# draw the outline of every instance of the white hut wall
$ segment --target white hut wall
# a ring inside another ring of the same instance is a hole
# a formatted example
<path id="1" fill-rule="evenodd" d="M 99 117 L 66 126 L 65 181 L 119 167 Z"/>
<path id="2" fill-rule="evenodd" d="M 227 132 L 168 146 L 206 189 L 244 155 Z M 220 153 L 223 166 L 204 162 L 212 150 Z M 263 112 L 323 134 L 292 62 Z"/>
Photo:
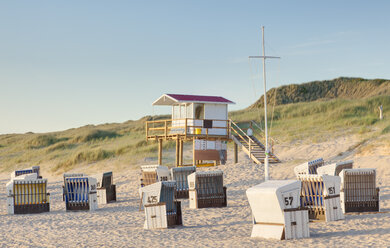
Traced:
<path id="1" fill-rule="evenodd" d="M 205 104 L 204 117 L 205 120 L 213 120 L 212 123 L 212 127 L 217 127 L 219 128 L 214 128 L 208 129 L 208 134 L 211 135 L 227 135 L 227 129 L 226 131 L 228 115 L 227 108 L 227 104 Z"/>
<path id="2" fill-rule="evenodd" d="M 184 133 L 185 127 L 186 119 L 192 119 L 193 117 L 193 104 L 191 103 L 184 103 L 182 104 L 178 104 L 172 105 L 172 129 L 169 131 L 172 133 Z M 193 121 L 191 120 L 187 120 L 187 125 L 189 126 L 193 126 Z"/>

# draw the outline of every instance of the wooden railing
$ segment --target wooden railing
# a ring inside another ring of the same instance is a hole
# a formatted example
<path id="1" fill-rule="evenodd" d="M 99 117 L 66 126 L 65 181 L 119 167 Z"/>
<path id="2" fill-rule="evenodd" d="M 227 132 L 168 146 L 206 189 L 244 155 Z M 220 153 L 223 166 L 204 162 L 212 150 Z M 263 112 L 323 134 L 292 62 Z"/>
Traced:
<path id="1" fill-rule="evenodd" d="M 259 138 L 260 136 L 260 141 L 264 144 L 266 143 L 265 140 L 264 130 L 263 129 L 259 124 L 252 120 L 253 121 L 242 122 L 236 123 L 237 127 L 239 124 L 244 124 L 249 126 L 247 127 L 249 128 L 242 128 L 241 129 L 243 132 L 248 130 L 250 127 L 255 135 L 256 134 Z M 273 153 L 274 144 L 277 143 L 275 139 L 271 137 L 268 137 L 269 141 L 269 148 L 272 153 Z"/>
<path id="2" fill-rule="evenodd" d="M 260 136 L 261 136 L 264 141 L 265 144 L 265 138 L 264 131 L 261 126 L 254 121 L 253 120 L 250 122 L 252 126 L 253 128 L 253 126 L 257 128 L 259 130 L 257 130 L 254 128 L 251 129 L 258 134 Z M 270 150 L 273 154 L 274 150 L 272 149 L 274 149 L 274 145 L 276 142 L 276 140 L 274 138 L 270 137 L 268 137 L 269 141 L 269 144 Z"/>
<path id="3" fill-rule="evenodd" d="M 195 124 L 200 122 L 203 124 L 204 119 L 183 118 L 185 119 L 174 119 L 150 121 L 146 121 L 145 125 L 146 135 L 146 140 L 150 139 L 163 138 L 167 139 L 172 136 L 179 135 L 183 135 L 186 139 L 188 136 L 195 137 L 207 138 L 210 136 L 222 136 L 225 138 L 230 138 L 230 124 L 229 120 L 207 119 L 208 121 L 212 121 L 212 128 L 205 128 L 203 125 Z M 221 130 L 225 130 L 224 134 L 213 134 L 213 130 Z M 197 129 L 205 130 L 205 133 L 197 133 L 200 131 Z M 219 126 L 215 126 L 216 123 L 224 123 Z M 180 123 L 179 125 L 175 124 L 175 126 L 173 122 Z"/>
<path id="4" fill-rule="evenodd" d="M 231 130 L 233 135 L 237 135 L 238 136 L 248 145 L 249 153 L 251 153 L 252 144 L 256 144 L 256 143 L 251 137 L 247 135 L 247 133 L 242 130 L 236 123 L 231 120 L 230 119 Z"/>

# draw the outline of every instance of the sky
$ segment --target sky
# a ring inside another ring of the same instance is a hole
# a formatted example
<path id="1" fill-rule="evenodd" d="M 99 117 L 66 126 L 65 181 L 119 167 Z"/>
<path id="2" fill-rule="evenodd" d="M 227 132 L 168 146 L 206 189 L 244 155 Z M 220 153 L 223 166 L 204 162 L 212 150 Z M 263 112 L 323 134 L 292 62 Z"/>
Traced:
<path id="1" fill-rule="evenodd" d="M 280 60 L 267 60 L 267 88 L 319 80 L 328 80 L 342 76 L 353 77 L 390 79 L 390 14 L 390 1 L 272 1 L 138 1 L 12 1 L 0 0 L 0 134 L 14 133 L 58 131 L 90 124 L 112 123 L 138 119 L 146 115 L 170 113 L 170 107 L 152 106 L 152 102 L 165 93 L 209 95 L 219 95 L 236 102 L 229 110 L 244 109 L 263 94 L 261 60 L 249 60 L 248 56 L 261 54 L 261 26 L 265 26 L 265 55 L 280 56 Z"/>

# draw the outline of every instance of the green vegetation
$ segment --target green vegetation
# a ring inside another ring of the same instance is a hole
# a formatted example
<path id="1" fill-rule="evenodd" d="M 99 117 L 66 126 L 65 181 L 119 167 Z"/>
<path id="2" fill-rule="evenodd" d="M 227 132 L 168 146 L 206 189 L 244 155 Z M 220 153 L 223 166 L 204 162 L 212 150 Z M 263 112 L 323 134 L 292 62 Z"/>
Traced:
<path id="1" fill-rule="evenodd" d="M 66 171 L 73 169 L 75 165 L 86 162 L 89 163 L 100 161 L 109 158 L 113 157 L 115 155 L 114 152 L 101 149 L 96 149 L 92 150 L 88 150 L 82 151 L 77 152 L 67 160 L 58 163 L 53 169 L 54 172 L 59 170 Z"/>
<path id="2" fill-rule="evenodd" d="M 267 103 L 279 105 L 302 102 L 310 102 L 319 100 L 340 99 L 357 99 L 383 95 L 390 95 L 390 81 L 381 79 L 370 80 L 359 78 L 351 78 L 341 77 L 336 79 L 323 81 L 317 81 L 296 85 L 298 84 L 293 84 L 271 89 L 267 93 Z M 262 96 L 261 98 L 248 108 L 252 109 L 259 107 L 263 107 L 264 99 Z"/>
<path id="3" fill-rule="evenodd" d="M 276 89 L 272 89 L 268 92 L 270 101 L 268 117 L 269 121 L 270 135 L 278 142 L 291 142 L 304 140 L 308 142 L 322 142 L 338 136 L 351 135 L 359 135 L 364 144 L 369 143 L 371 147 L 378 141 L 390 145 L 390 106 L 389 81 L 339 78 L 331 81 L 315 82 L 299 85 L 291 85 L 279 87 L 277 91 L 276 106 L 273 106 L 273 95 Z M 0 171 L 8 171 L 17 167 L 26 167 L 32 165 L 47 165 L 53 173 L 61 173 L 75 168 L 103 163 L 117 163 L 122 167 L 130 167 L 135 164 L 146 163 L 152 163 L 157 160 L 157 142 L 145 142 L 145 121 L 171 118 L 168 116 L 147 116 L 139 120 L 93 126 L 89 125 L 58 132 L 42 134 L 29 133 L 0 135 Z M 263 119 L 263 110 L 258 103 L 246 109 L 229 113 L 229 118 L 237 122 L 244 128 L 249 126 L 243 122 L 254 120 L 264 126 Z M 172 155 L 171 161 L 175 155 L 165 151 L 174 150 L 175 142 L 164 142 L 165 154 Z M 378 105 L 383 105 L 385 120 L 379 121 Z"/>
<path id="4" fill-rule="evenodd" d="M 376 97 L 357 99 L 334 99 L 326 101 L 304 102 L 274 106 L 270 106 L 268 116 L 271 135 L 280 141 L 291 141 L 297 139 L 307 139 L 311 141 L 321 141 L 338 135 L 353 134 L 378 133 L 382 133 L 386 132 L 386 125 L 390 125 L 390 119 L 386 118 L 379 122 L 379 113 L 378 106 L 382 104 L 384 107 L 384 113 L 390 112 L 390 96 L 376 96 Z M 247 109 L 230 113 L 230 118 L 237 121 L 242 122 L 250 120 L 255 120 L 261 123 L 263 128 L 264 111 L 261 107 L 260 109 Z"/>
<path id="5" fill-rule="evenodd" d="M 385 134 L 390 133 L 390 125 L 386 127 L 382 130 L 382 134 Z"/>
<path id="6" fill-rule="evenodd" d="M 114 131 L 105 130 L 93 129 L 91 130 L 87 130 L 73 139 L 74 142 L 77 143 L 89 142 L 107 139 L 110 139 L 115 138 L 121 136 Z"/>
<path id="7" fill-rule="evenodd" d="M 57 138 L 53 135 L 37 135 L 39 136 L 35 136 L 28 140 L 27 143 L 28 148 L 41 148 L 49 146 L 56 143 L 57 142 L 61 140 Z"/>

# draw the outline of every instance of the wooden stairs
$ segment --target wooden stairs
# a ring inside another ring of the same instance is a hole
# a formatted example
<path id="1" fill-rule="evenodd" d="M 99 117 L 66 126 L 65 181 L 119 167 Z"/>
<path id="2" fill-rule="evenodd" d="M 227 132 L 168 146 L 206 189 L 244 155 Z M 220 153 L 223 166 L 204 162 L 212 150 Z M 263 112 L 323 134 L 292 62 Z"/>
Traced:
<path id="1" fill-rule="evenodd" d="M 264 163 L 265 155 L 265 147 L 255 136 L 251 135 L 250 136 L 245 133 L 240 127 L 232 121 L 231 122 L 231 137 L 232 139 L 250 158 L 253 161 L 257 164 L 262 164 Z M 281 161 L 271 152 L 269 152 L 269 163 L 280 163 Z"/>

